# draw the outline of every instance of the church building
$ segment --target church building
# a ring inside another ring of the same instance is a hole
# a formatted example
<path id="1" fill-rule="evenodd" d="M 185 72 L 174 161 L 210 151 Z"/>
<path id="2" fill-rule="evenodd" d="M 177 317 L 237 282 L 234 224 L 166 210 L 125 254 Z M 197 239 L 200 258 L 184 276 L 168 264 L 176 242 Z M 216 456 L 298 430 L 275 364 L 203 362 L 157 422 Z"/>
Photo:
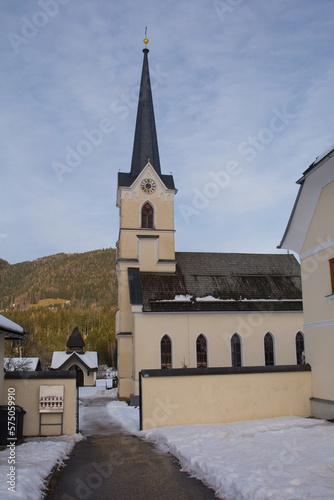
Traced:
<path id="1" fill-rule="evenodd" d="M 161 169 L 148 62 L 147 38 L 145 44 L 131 168 L 129 172 L 118 172 L 117 204 L 120 219 L 119 238 L 117 244 L 118 308 L 116 319 L 116 330 L 118 345 L 118 357 L 119 399 L 129 399 L 139 394 L 139 372 L 152 369 L 197 368 L 204 371 L 212 367 L 255 367 L 302 364 L 304 347 L 300 266 L 292 254 L 258 254 L 175 252 L 174 198 L 177 192 L 172 175 L 164 175 Z"/>

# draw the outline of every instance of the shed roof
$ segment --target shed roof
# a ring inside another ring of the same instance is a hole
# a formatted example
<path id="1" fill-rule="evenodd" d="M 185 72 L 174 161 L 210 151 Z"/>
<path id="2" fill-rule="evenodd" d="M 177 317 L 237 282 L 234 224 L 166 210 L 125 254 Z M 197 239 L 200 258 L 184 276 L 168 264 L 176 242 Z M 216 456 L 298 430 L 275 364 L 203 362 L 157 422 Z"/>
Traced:
<path id="1" fill-rule="evenodd" d="M 55 351 L 52 358 L 51 369 L 59 369 L 59 370 L 63 369 L 67 362 L 70 360 L 74 362 L 77 360 L 81 362 L 86 368 L 92 371 L 96 371 L 98 368 L 98 359 L 97 352 L 93 351 L 87 351 L 83 354 L 75 352 L 69 354 L 64 351 Z"/>
<path id="2" fill-rule="evenodd" d="M 260 310 L 264 311 L 275 310 L 302 310 L 302 300 L 300 270 L 299 264 L 293 255 L 275 254 L 198 253 L 188 252 L 176 252 L 177 267 L 175 273 L 166 273 L 132 272 L 132 279 L 129 283 L 130 289 L 130 298 L 135 297 L 138 305 L 138 297 L 142 296 L 143 311 L 245 311 Z"/>
<path id="3" fill-rule="evenodd" d="M 41 366 L 40 361 L 38 357 L 33 357 L 17 358 L 13 357 L 9 358 L 5 357 L 4 360 L 4 365 L 7 369 L 9 371 L 23 370 L 24 371 L 36 371 L 37 369 L 41 370 Z"/>

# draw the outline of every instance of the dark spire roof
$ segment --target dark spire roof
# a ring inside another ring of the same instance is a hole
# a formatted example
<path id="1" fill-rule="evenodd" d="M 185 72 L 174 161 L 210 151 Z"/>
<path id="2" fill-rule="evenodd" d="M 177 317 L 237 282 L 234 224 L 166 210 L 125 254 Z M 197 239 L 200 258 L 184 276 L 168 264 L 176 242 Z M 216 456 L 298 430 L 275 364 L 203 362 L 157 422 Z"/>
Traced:
<path id="1" fill-rule="evenodd" d="M 77 326 L 76 326 L 72 332 L 66 344 L 66 347 L 71 348 L 81 348 L 85 347 L 85 344 L 83 339 Z"/>
<path id="2" fill-rule="evenodd" d="M 144 55 L 137 114 L 131 169 L 131 177 L 135 179 L 149 161 L 157 173 L 161 176 L 161 172 L 158 145 L 155 121 L 152 95 L 149 71 L 148 58 L 149 49 L 145 48 L 143 50 Z"/>
<path id="3" fill-rule="evenodd" d="M 157 138 L 152 95 L 149 71 L 148 60 L 148 54 L 149 50 L 146 47 L 148 40 L 144 38 L 145 47 L 143 50 L 144 56 L 141 80 L 136 123 L 131 169 L 130 173 L 118 172 L 118 186 L 122 186 L 127 187 L 131 186 L 137 177 L 149 161 L 161 179 L 165 186 L 169 189 L 175 190 L 174 180 L 172 175 L 161 174 L 161 171 Z"/>

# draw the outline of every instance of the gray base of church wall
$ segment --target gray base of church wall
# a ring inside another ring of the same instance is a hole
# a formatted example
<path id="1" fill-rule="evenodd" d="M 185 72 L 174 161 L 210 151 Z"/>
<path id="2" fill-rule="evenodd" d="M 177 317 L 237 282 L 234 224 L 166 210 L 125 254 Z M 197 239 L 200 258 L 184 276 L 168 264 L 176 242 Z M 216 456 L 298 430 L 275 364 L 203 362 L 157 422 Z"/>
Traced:
<path id="1" fill-rule="evenodd" d="M 311 413 L 312 417 L 321 419 L 332 420 L 334 419 L 334 401 L 318 398 L 312 397 L 311 399 L 310 397 L 311 405 Z"/>

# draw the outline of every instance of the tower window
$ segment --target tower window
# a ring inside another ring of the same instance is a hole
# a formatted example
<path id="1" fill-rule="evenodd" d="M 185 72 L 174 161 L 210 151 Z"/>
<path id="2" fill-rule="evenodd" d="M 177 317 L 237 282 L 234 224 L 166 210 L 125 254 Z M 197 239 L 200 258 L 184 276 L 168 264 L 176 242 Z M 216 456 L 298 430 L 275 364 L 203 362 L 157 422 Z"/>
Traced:
<path id="1" fill-rule="evenodd" d="M 141 227 L 144 228 L 153 228 L 153 219 L 154 213 L 153 208 L 151 204 L 147 202 L 143 205 L 141 215 Z"/>
<path id="2" fill-rule="evenodd" d="M 200 334 L 197 339 L 196 343 L 197 359 L 197 367 L 207 367 L 207 345 L 206 340 L 203 334 Z"/>
<path id="3" fill-rule="evenodd" d="M 274 344 L 273 337 L 269 332 L 265 335 L 264 340 L 264 346 L 265 362 L 265 366 L 272 366 L 275 364 L 274 361 Z"/>
<path id="4" fill-rule="evenodd" d="M 242 366 L 241 357 L 241 343 L 239 335 L 236 333 L 232 336 L 231 341 L 231 357 L 232 367 L 240 367 Z"/>
<path id="5" fill-rule="evenodd" d="M 170 338 L 166 333 L 161 340 L 161 368 L 172 368 L 171 349 L 171 340 Z"/>

